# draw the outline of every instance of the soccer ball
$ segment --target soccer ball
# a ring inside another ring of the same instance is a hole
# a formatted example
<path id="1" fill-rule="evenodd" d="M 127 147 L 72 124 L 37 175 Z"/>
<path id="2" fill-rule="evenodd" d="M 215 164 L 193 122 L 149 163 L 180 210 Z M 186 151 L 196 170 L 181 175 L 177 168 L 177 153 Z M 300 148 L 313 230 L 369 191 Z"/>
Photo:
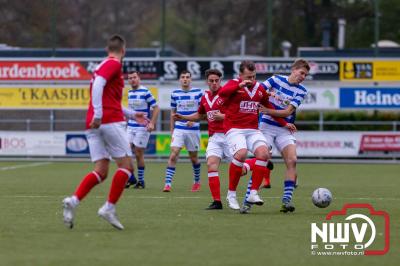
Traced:
<path id="1" fill-rule="evenodd" d="M 314 205 L 320 208 L 325 208 L 329 206 L 332 201 L 332 195 L 330 191 L 328 189 L 324 188 L 318 188 L 313 192 L 312 197 L 312 201 Z"/>

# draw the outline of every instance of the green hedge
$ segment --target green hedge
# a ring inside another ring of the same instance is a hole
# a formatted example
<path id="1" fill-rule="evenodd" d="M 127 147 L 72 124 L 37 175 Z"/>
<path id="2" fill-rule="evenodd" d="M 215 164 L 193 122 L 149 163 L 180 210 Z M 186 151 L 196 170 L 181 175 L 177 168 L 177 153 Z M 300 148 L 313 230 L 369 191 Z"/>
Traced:
<path id="1" fill-rule="evenodd" d="M 329 112 L 323 112 L 323 117 L 324 123 L 328 122 L 337 121 L 379 121 L 381 122 L 386 121 L 388 122 L 397 121 L 397 125 L 396 130 L 400 130 L 400 112 L 390 111 L 345 111 L 331 111 Z M 393 125 L 375 125 L 372 123 L 369 125 L 330 125 L 324 124 L 323 130 L 351 130 L 358 131 L 356 130 L 379 131 L 393 131 Z M 302 125 L 300 121 L 319 121 L 319 112 L 313 111 L 304 111 L 297 114 L 296 123 L 299 130 L 319 130 L 319 125 Z"/>

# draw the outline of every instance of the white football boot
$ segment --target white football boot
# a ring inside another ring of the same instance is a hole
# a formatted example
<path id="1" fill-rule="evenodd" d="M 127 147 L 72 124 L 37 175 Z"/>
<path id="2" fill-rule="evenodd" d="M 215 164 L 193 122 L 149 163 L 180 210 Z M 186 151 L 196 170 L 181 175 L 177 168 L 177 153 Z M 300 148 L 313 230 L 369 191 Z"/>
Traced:
<path id="1" fill-rule="evenodd" d="M 240 209 L 239 203 L 238 203 L 236 195 L 236 191 L 228 191 L 227 198 L 226 197 L 228 204 L 228 205 L 231 209 L 238 210 Z"/>
<path id="2" fill-rule="evenodd" d="M 75 210 L 79 202 L 76 198 L 73 198 L 74 196 L 70 197 L 66 197 L 62 202 L 63 210 L 63 221 L 66 227 L 72 229 L 74 224 L 74 222 Z"/>
<path id="3" fill-rule="evenodd" d="M 260 197 L 258 194 L 257 190 L 250 190 L 250 193 L 247 199 L 247 202 L 252 203 L 250 204 L 263 205 L 264 203 L 264 202 Z"/>
<path id="4" fill-rule="evenodd" d="M 107 202 L 98 210 L 98 215 L 102 218 L 108 222 L 114 227 L 117 229 L 122 230 L 124 229 L 123 225 L 120 223 L 118 219 L 116 214 L 115 207 Z"/>

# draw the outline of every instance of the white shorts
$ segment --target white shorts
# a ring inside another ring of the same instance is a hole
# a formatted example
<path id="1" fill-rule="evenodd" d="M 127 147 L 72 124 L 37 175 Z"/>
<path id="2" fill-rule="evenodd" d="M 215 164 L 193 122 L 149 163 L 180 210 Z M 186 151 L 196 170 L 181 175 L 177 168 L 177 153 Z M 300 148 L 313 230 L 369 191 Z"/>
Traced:
<path id="1" fill-rule="evenodd" d="M 238 129 L 234 128 L 229 130 L 226 134 L 226 138 L 232 155 L 236 154 L 236 152 L 242 149 L 246 149 L 254 154 L 256 149 L 261 146 L 268 146 L 267 142 L 264 136 L 259 129 Z"/>
<path id="2" fill-rule="evenodd" d="M 230 152 L 229 146 L 223 133 L 216 133 L 208 139 L 208 143 L 206 153 L 206 158 L 213 156 L 219 157 L 221 159 L 226 159 L 230 161 L 231 161 L 232 157 L 232 155 Z"/>
<path id="3" fill-rule="evenodd" d="M 132 143 L 135 147 L 142 148 L 147 148 L 150 136 L 150 132 L 149 132 L 144 128 L 140 128 L 138 129 L 128 129 L 127 131 L 129 139 L 129 143 Z"/>
<path id="4" fill-rule="evenodd" d="M 188 151 L 199 151 L 200 147 L 200 131 L 196 130 L 190 130 L 174 129 L 170 146 L 173 147 L 183 148 L 184 145 Z"/>
<path id="5" fill-rule="evenodd" d="M 117 122 L 115 123 L 102 124 L 98 129 L 90 129 L 86 130 L 86 136 L 88 141 L 91 159 L 93 162 L 97 161 L 101 159 L 120 158 L 128 156 L 132 156 L 131 150 L 129 145 L 128 136 L 126 132 L 126 122 Z"/>
<path id="6" fill-rule="evenodd" d="M 270 146 L 275 145 L 279 152 L 283 152 L 281 151 L 287 146 L 292 144 L 296 145 L 296 139 L 294 135 L 286 128 L 269 125 L 265 123 L 261 123 L 260 128 L 267 141 L 267 142 Z"/>

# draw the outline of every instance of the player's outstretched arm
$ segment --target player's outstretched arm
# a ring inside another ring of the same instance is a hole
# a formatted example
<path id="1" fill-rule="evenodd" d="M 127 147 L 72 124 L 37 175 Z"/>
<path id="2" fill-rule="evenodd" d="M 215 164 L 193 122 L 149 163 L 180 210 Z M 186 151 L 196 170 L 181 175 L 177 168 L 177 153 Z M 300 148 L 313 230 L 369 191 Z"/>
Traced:
<path id="1" fill-rule="evenodd" d="M 281 110 L 277 110 L 273 108 L 272 104 L 268 104 L 267 107 L 260 105 L 260 106 L 259 110 L 264 114 L 270 115 L 276 117 L 283 117 L 281 118 L 287 117 L 292 114 L 295 110 L 295 108 L 293 105 L 289 105 L 286 109 Z"/>
<path id="2" fill-rule="evenodd" d="M 297 132 L 297 128 L 294 124 L 290 123 L 287 123 L 284 127 L 288 129 L 290 132 L 290 133 L 294 134 L 293 133 Z"/>
<path id="3" fill-rule="evenodd" d="M 229 80 L 223 87 L 219 89 L 218 94 L 219 96 L 224 98 L 228 98 L 239 89 L 240 89 L 239 85 L 239 81 L 231 80 Z"/>
<path id="4" fill-rule="evenodd" d="M 126 118 L 131 119 L 135 120 L 138 124 L 144 125 L 147 125 L 150 121 L 148 118 L 146 113 L 144 112 L 139 112 L 123 107 L 122 108 L 123 112 Z"/>
<path id="5" fill-rule="evenodd" d="M 218 111 L 214 113 L 213 114 L 214 120 L 219 121 L 221 121 L 225 119 L 225 114 L 221 113 L 222 112 Z"/>
<path id="6" fill-rule="evenodd" d="M 200 114 L 197 112 L 190 115 L 183 115 L 176 113 L 173 115 L 173 119 L 176 121 L 185 120 L 190 121 L 197 122 L 203 119 L 205 119 L 205 115 Z"/>

